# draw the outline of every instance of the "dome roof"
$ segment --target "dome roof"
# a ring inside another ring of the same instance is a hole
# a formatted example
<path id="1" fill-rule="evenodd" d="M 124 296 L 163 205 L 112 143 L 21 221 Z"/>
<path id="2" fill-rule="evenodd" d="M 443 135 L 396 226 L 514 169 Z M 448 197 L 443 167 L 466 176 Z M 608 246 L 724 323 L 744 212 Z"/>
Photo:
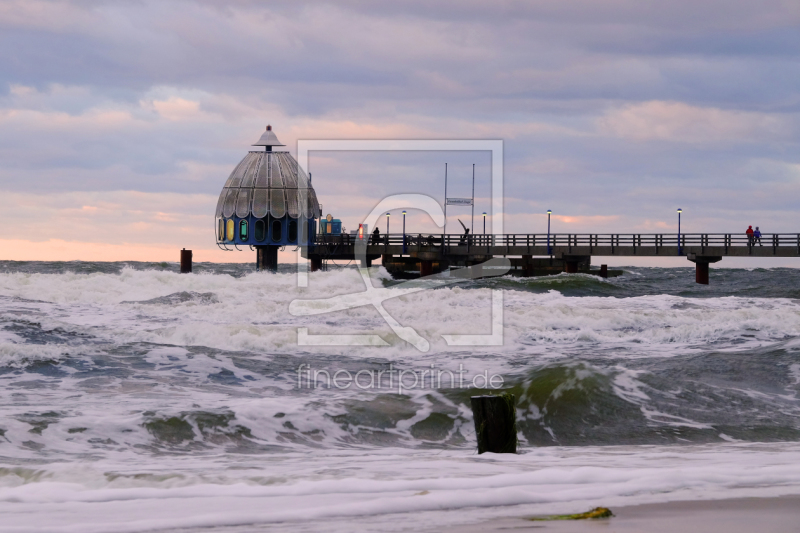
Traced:
<path id="1" fill-rule="evenodd" d="M 289 152 L 268 152 L 249 152 L 232 172 L 220 194 L 216 210 L 216 217 L 229 218 L 233 216 L 244 218 L 251 214 L 257 218 L 264 218 L 269 214 L 276 218 L 281 218 L 287 215 L 293 218 L 320 218 L 320 209 L 315 192 L 306 174 Z M 274 133 L 267 131 L 274 137 Z"/>

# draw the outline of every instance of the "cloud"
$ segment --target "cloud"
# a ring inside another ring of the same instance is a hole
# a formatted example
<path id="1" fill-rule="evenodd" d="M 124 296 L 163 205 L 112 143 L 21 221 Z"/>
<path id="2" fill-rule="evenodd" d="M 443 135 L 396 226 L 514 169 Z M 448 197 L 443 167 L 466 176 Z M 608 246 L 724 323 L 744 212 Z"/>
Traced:
<path id="1" fill-rule="evenodd" d="M 357 0 L 266 3 L 253 0 L 155 2 L 10 0 L 0 5 L 0 195 L 9 214 L 4 223 L 21 235 L 24 216 L 19 207 L 46 210 L 48 223 L 36 223 L 32 241 L 87 242 L 147 246 L 156 241 L 205 248 L 210 214 L 224 180 L 269 123 L 291 151 L 298 139 L 397 138 L 503 139 L 508 228 L 523 232 L 541 226 L 541 212 L 551 207 L 571 231 L 657 229 L 669 224 L 679 204 L 692 222 L 718 228 L 733 227 L 743 215 L 768 221 L 771 226 L 791 229 L 797 208 L 798 120 L 800 111 L 799 6 L 796 2 L 730 0 L 646 2 L 632 0 L 555 2 L 502 0 L 491 4 L 475 0 L 377 3 Z M 380 197 L 397 192 L 423 192 L 441 198 L 443 165 L 450 163 L 454 188 L 468 189 L 471 164 L 477 163 L 476 196 L 488 203 L 488 161 L 484 154 L 362 154 L 312 155 L 314 181 L 324 208 L 353 222 Z M 86 237 L 109 216 L 114 229 L 106 237 Z"/>
<path id="2" fill-rule="evenodd" d="M 642 103 L 630 104 L 608 112 L 597 121 L 600 134 L 611 135 L 637 141 L 647 141 L 654 140 L 687 143 L 739 142 L 760 143 L 766 139 L 772 141 L 792 140 L 795 134 L 792 124 L 787 118 L 774 114 L 697 107 L 680 102 L 651 101 Z"/>

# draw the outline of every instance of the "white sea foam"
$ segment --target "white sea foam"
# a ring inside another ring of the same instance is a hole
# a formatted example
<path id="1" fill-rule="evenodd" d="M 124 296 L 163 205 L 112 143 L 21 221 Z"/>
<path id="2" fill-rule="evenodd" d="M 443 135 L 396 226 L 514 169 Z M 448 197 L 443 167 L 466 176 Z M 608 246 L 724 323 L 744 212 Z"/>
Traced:
<path id="1" fill-rule="evenodd" d="M 18 366 L 37 361 L 43 361 L 52 360 L 57 361 L 71 354 L 75 354 L 77 350 L 68 346 L 50 345 L 38 345 L 4 342 L 0 341 L 0 366 Z"/>
<path id="2" fill-rule="evenodd" d="M 464 349 L 445 345 L 441 335 L 490 333 L 491 289 L 455 285 L 386 300 L 385 307 L 402 325 L 413 327 L 432 344 L 426 354 L 397 339 L 375 309 L 367 307 L 308 317 L 292 317 L 288 310 L 293 299 L 325 298 L 365 290 L 357 271 L 314 272 L 308 289 L 297 288 L 294 274 L 193 275 L 125 269 L 119 274 L 0 274 L 0 316 L 8 329 L 0 329 L 0 365 L 12 368 L 0 377 L 0 454 L 0 531 L 135 531 L 292 522 L 300 530 L 340 531 L 369 530 L 378 519 L 382 530 L 430 528 L 516 514 L 584 511 L 591 507 L 683 499 L 800 494 L 800 444 L 724 444 L 678 447 L 629 446 L 532 448 L 527 440 L 520 456 L 472 455 L 474 429 L 467 403 L 439 390 L 410 390 L 403 396 L 356 390 L 296 390 L 296 369 L 301 362 L 334 367 L 393 363 L 411 368 L 456 368 L 461 363 L 471 372 L 502 373 L 522 389 L 526 407 L 517 411 L 520 423 L 540 424 L 557 441 L 555 430 L 543 424 L 558 402 L 568 402 L 595 386 L 586 402 L 610 402 L 640 416 L 643 426 L 702 432 L 730 442 L 739 432 L 704 421 L 701 406 L 690 414 L 670 409 L 687 390 L 673 384 L 656 391 L 645 364 L 712 350 L 730 356 L 778 347 L 791 355 L 800 349 L 800 302 L 777 298 L 566 297 L 558 291 L 576 277 L 559 276 L 536 282 L 550 291 L 504 290 L 504 345 Z M 781 361 L 782 388 L 703 382 L 711 390 L 738 394 L 743 410 L 769 405 L 776 414 L 795 417 L 800 365 Z M 297 346 L 298 326 L 314 334 L 368 333 L 382 335 L 389 347 Z M 532 402 L 531 374 L 560 368 L 542 406 Z M 434 439 L 418 432 L 433 415 L 446 419 Z M 504 277 L 496 286 L 523 287 L 524 283 Z M 377 268 L 375 284 L 387 275 Z"/>
<path id="3" fill-rule="evenodd" d="M 668 501 L 800 494 L 800 448 L 795 444 L 746 445 L 726 444 L 713 446 L 661 447 L 547 448 L 520 455 L 471 455 L 460 452 L 427 453 L 388 449 L 382 453 L 341 453 L 257 458 L 249 457 L 225 463 L 218 459 L 174 458 L 153 459 L 149 469 L 105 462 L 0 470 L 0 532 L 135 532 L 174 528 L 227 527 L 262 524 L 279 524 L 308 531 L 337 531 L 370 530 L 378 520 L 383 531 L 421 530 L 500 517 L 583 511 L 597 505 L 614 506 Z"/>
<path id="4" fill-rule="evenodd" d="M 173 273 L 124 269 L 121 274 L 0 274 L 0 294 L 54 303 L 47 317 L 54 324 L 90 332 L 112 342 L 149 342 L 187 346 L 195 345 L 260 353 L 314 352 L 413 357 L 457 352 L 457 347 L 447 347 L 441 335 L 491 333 L 490 289 L 463 289 L 456 285 L 386 300 L 385 307 L 401 324 L 414 328 L 433 345 L 429 354 L 421 354 L 398 339 L 372 306 L 307 317 L 292 317 L 287 309 L 294 299 L 323 298 L 365 290 L 358 272 L 346 270 L 315 273 L 308 289 L 297 288 L 295 274 L 251 274 L 238 279 L 225 275 L 181 275 Z M 772 342 L 800 334 L 800 305 L 789 300 L 742 298 L 688 299 L 666 295 L 631 298 L 591 297 L 567 298 L 555 291 L 542 294 L 506 290 L 504 310 L 504 347 L 476 348 L 485 354 L 520 351 L 553 355 L 574 345 L 632 346 L 649 344 L 659 356 L 711 343 L 738 345 Z M 391 344 L 387 347 L 297 347 L 297 327 L 308 327 L 310 334 L 377 333 Z M 157 299 L 180 293 L 210 295 L 214 298 L 169 299 L 161 304 Z"/>

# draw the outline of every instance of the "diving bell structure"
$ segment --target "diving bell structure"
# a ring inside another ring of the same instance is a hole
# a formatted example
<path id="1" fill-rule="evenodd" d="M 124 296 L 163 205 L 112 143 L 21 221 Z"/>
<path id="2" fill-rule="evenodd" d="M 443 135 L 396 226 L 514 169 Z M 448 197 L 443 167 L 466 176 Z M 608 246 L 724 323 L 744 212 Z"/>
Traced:
<path id="1" fill-rule="evenodd" d="M 264 151 L 250 151 L 232 171 L 220 194 L 215 215 L 217 245 L 226 250 L 248 245 L 257 249 L 257 265 L 259 269 L 276 270 L 278 249 L 285 246 L 304 246 L 313 245 L 316 229 L 316 219 L 320 218 L 320 208 L 315 192 L 307 175 L 288 151 L 277 151 L 272 148 L 286 146 L 281 143 L 268 124 L 265 132 L 253 146 L 264 146 Z"/>

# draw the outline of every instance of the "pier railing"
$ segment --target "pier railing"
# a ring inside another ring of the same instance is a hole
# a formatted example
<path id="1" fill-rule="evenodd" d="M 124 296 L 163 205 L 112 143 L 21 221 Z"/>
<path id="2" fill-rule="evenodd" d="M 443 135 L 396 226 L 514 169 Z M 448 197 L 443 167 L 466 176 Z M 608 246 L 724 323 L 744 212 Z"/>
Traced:
<path id="1" fill-rule="evenodd" d="M 766 246 L 775 248 L 780 247 L 796 247 L 800 254 L 800 233 L 782 233 L 762 234 L 761 239 L 753 239 L 741 233 L 696 233 L 674 234 L 549 234 L 502 234 L 498 235 L 482 234 L 471 235 L 449 234 L 402 234 L 392 233 L 363 236 L 371 246 L 403 246 L 405 236 L 405 246 L 452 247 L 549 247 L 656 247 L 743 247 Z M 316 235 L 315 245 L 353 245 L 359 240 L 358 236 L 349 234 L 333 235 Z"/>

